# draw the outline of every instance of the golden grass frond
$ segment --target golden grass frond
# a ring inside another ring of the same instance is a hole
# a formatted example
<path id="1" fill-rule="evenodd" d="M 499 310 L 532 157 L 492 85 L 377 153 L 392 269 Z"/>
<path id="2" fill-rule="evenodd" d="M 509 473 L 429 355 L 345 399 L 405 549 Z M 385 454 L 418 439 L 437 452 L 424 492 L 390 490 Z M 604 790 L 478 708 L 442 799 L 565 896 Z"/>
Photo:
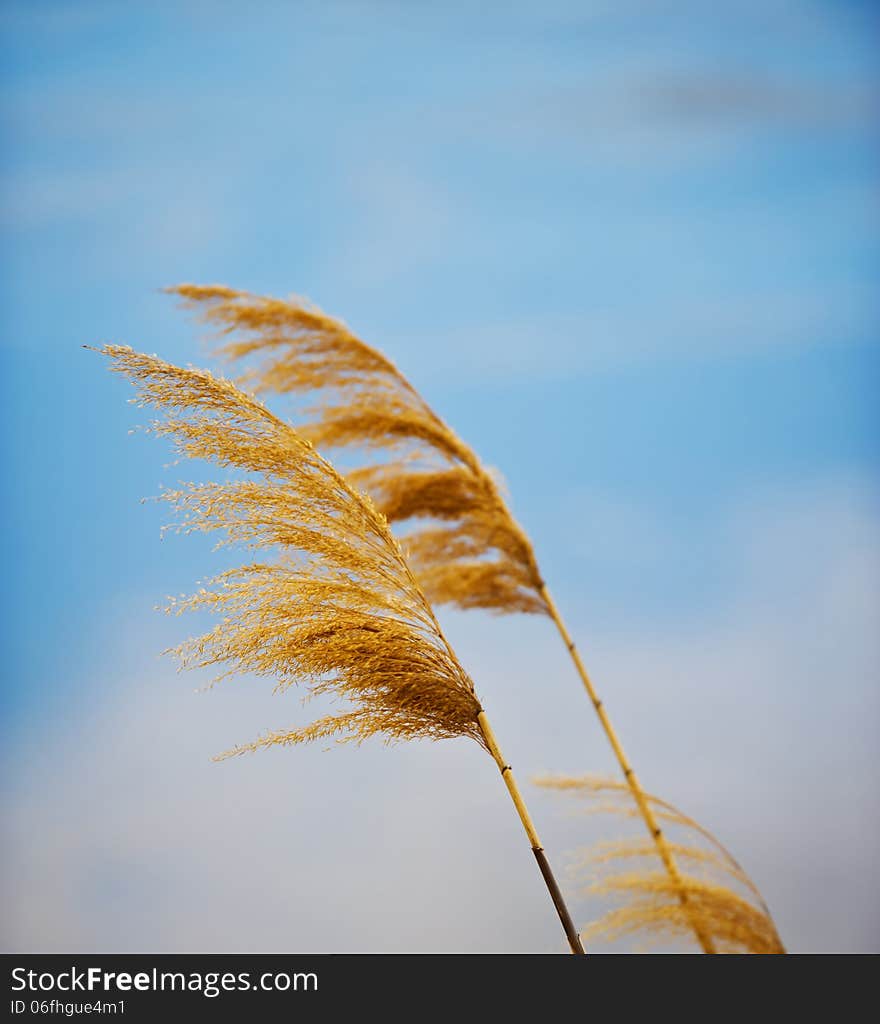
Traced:
<path id="1" fill-rule="evenodd" d="M 463 608 L 483 608 L 495 612 L 549 613 L 536 560 L 530 541 L 513 518 L 491 471 L 430 407 L 391 361 L 359 338 L 343 324 L 300 299 L 284 301 L 219 286 L 182 285 L 169 289 L 229 339 L 217 347 L 220 354 L 246 367 L 239 380 L 257 392 L 315 397 L 315 404 L 302 410 L 304 421 L 300 432 L 322 450 L 354 449 L 380 456 L 380 461 L 356 468 L 349 476 L 356 486 L 367 491 L 390 523 L 410 525 L 405 533 L 407 557 L 432 603 L 450 603 Z"/>
<path id="2" fill-rule="evenodd" d="M 636 934 L 647 934 L 657 941 L 664 937 L 679 940 L 691 940 L 695 923 L 712 937 L 718 953 L 780 954 L 785 952 L 772 921 L 765 913 L 725 885 L 713 884 L 686 875 L 687 907 L 678 900 L 678 889 L 664 872 L 646 873 L 632 872 L 607 878 L 593 890 L 618 895 L 626 899 L 626 904 L 609 912 L 582 932 L 585 937 L 602 937 L 613 940 Z"/>
<path id="3" fill-rule="evenodd" d="M 693 940 L 696 929 L 710 936 L 718 952 L 739 953 L 782 953 L 786 952 L 762 895 L 739 863 L 711 832 L 663 799 L 645 793 L 658 819 L 677 829 L 684 839 L 667 845 L 670 852 L 685 868 L 678 883 L 664 870 L 657 870 L 658 850 L 653 841 L 640 838 L 599 844 L 584 852 L 575 866 L 588 892 L 615 897 L 623 904 L 609 911 L 586 928 L 584 936 L 614 940 L 636 934 L 657 941 L 666 938 Z M 583 799 L 586 811 L 608 813 L 630 818 L 640 816 L 627 785 L 598 776 L 546 776 L 534 780 L 537 785 Z"/>
<path id="4" fill-rule="evenodd" d="M 238 543 L 253 551 L 274 552 L 274 558 L 242 565 L 221 573 L 190 597 L 171 602 L 168 611 L 207 609 L 220 618 L 214 628 L 174 649 L 183 667 L 219 667 L 220 677 L 242 671 L 274 679 L 279 690 L 301 683 L 309 695 L 329 694 L 344 701 L 346 711 L 320 718 L 303 728 L 273 732 L 227 754 L 330 737 L 360 741 L 378 733 L 388 740 L 466 736 L 487 747 L 477 718 L 481 709 L 472 682 L 456 658 L 382 513 L 321 457 L 310 442 L 229 381 L 197 369 L 181 368 L 123 346 L 109 345 L 100 350 L 111 359 L 111 368 L 135 384 L 138 405 L 161 410 L 150 431 L 171 440 L 178 454 L 247 473 L 246 479 L 183 485 L 162 495 L 174 509 L 179 530 L 216 533 L 221 543 Z"/>

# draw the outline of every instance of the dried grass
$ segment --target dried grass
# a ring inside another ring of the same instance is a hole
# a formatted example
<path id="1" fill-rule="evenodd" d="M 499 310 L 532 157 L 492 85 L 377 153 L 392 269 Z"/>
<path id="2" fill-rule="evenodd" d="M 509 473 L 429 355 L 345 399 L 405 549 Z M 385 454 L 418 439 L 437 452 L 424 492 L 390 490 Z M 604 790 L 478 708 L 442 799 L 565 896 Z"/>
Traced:
<path id="1" fill-rule="evenodd" d="M 272 732 L 223 755 L 332 737 L 359 741 L 379 733 L 387 740 L 467 736 L 486 746 L 477 718 L 481 710 L 472 682 L 456 658 L 384 518 L 369 499 L 359 494 L 300 434 L 230 382 L 200 370 L 181 368 L 123 346 L 109 345 L 100 350 L 112 360 L 112 368 L 136 385 L 138 405 L 160 409 L 164 416 L 150 425 L 152 433 L 172 439 L 178 454 L 247 473 L 247 478 L 220 483 L 186 484 L 161 496 L 173 506 L 179 531 L 217 533 L 222 543 L 237 543 L 254 552 L 254 560 L 220 574 L 190 597 L 170 602 L 169 612 L 207 609 L 220 619 L 214 629 L 175 648 L 183 667 L 222 668 L 218 678 L 241 671 L 274 679 L 278 691 L 300 683 L 310 696 L 329 694 L 344 701 L 348 710 L 320 718 L 303 728 Z"/>
<path id="2" fill-rule="evenodd" d="M 228 339 L 217 347 L 221 355 L 247 367 L 239 380 L 254 391 L 299 396 L 314 395 L 318 401 L 304 411 L 301 433 L 322 450 L 358 449 L 373 460 L 347 475 L 355 486 L 368 492 L 388 521 L 406 529 L 404 543 L 408 559 L 431 603 L 504 612 L 550 613 L 541 591 L 542 581 L 531 542 L 511 515 L 495 476 L 431 408 L 389 359 L 354 335 L 346 326 L 302 300 L 282 301 L 220 286 L 183 285 L 170 289 Z"/>
<path id="3" fill-rule="evenodd" d="M 714 835 L 668 802 L 646 794 L 658 818 L 682 835 L 684 841 L 667 844 L 683 868 L 680 875 L 681 885 L 675 884 L 660 862 L 654 842 L 638 839 L 602 843 L 583 853 L 576 867 L 587 893 L 610 896 L 621 903 L 589 926 L 581 933 L 589 939 L 603 938 L 610 941 L 636 935 L 653 943 L 668 939 L 688 942 L 699 931 L 709 936 L 717 952 L 769 954 L 786 952 L 765 901 L 740 864 Z M 580 777 L 550 776 L 534 780 L 538 785 L 582 799 L 589 813 L 609 813 L 627 817 L 640 816 L 627 786 L 613 780 L 588 776 Z M 682 901 L 682 885 L 686 899 Z"/>

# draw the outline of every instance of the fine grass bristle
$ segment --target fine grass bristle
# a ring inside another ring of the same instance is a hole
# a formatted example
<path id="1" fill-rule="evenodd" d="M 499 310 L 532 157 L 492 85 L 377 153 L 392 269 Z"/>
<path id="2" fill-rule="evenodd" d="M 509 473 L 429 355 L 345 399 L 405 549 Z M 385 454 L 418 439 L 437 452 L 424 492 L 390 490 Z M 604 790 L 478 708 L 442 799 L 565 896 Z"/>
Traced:
<path id="1" fill-rule="evenodd" d="M 345 325 L 300 299 L 285 301 L 218 286 L 182 285 L 169 289 L 230 339 L 218 345 L 218 353 L 244 367 L 240 381 L 257 392 L 315 397 L 315 404 L 305 411 L 300 432 L 322 450 L 357 449 L 380 458 L 348 475 L 353 484 L 367 491 L 390 522 L 404 528 L 407 557 L 431 603 L 502 612 L 549 613 L 541 590 L 542 582 L 531 543 L 512 516 L 491 471 L 430 407 L 389 359 L 354 335 Z"/>
<path id="2" fill-rule="evenodd" d="M 587 893 L 610 896 L 620 903 L 581 932 L 588 938 L 612 941 L 635 935 L 653 942 L 669 939 L 692 942 L 695 932 L 708 935 L 718 953 L 786 953 L 762 895 L 739 863 L 713 834 L 665 800 L 646 794 L 657 818 L 685 838 L 667 845 L 682 868 L 678 881 L 673 881 L 660 863 L 655 844 L 643 838 L 601 843 L 582 853 L 577 869 Z M 537 785 L 579 798 L 588 813 L 608 813 L 631 818 L 640 816 L 627 785 L 599 777 L 546 776 L 534 780 Z"/>
<path id="3" fill-rule="evenodd" d="M 172 602 L 168 610 L 208 609 L 221 620 L 210 632 L 174 649 L 184 667 L 223 667 L 221 676 L 242 671 L 272 678 L 281 690 L 298 683 L 311 695 L 332 694 L 343 699 L 351 710 L 318 719 L 304 728 L 273 732 L 222 755 L 331 737 L 360 740 L 379 733 L 387 740 L 468 736 L 486 747 L 477 719 L 480 707 L 472 682 L 447 643 L 430 606 L 382 516 L 369 499 L 359 494 L 301 435 L 232 383 L 201 370 L 181 368 L 123 346 L 109 345 L 100 350 L 112 360 L 112 369 L 130 379 L 137 388 L 139 405 L 160 409 L 165 416 L 151 425 L 152 433 L 172 439 L 178 454 L 251 473 L 248 478 L 224 483 L 188 484 L 162 494 L 175 510 L 179 530 L 219 533 L 223 542 L 238 542 L 254 552 L 276 554 L 221 573 L 191 597 Z"/>

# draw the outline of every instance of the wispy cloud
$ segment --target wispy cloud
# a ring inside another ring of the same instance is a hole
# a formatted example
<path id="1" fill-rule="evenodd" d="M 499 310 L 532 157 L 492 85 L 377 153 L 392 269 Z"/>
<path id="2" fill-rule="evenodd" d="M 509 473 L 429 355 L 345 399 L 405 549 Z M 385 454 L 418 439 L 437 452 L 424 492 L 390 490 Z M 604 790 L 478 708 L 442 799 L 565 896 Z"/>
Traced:
<path id="1" fill-rule="evenodd" d="M 17 770 L 5 773 L 4 945 L 10 949 L 556 950 L 559 938 L 496 773 L 477 747 L 462 743 L 288 751 L 213 766 L 207 756 L 268 726 L 297 717 L 296 699 L 272 697 L 263 684 L 230 684 L 200 696 L 165 667 L 142 672 L 153 642 L 135 618 L 76 718 L 42 720 L 6 748 Z M 651 635 L 625 621 L 596 635 L 588 606 L 575 611 L 576 633 L 645 781 L 715 829 L 748 867 L 768 898 L 791 949 L 880 949 L 880 916 L 861 895 L 879 883 L 880 839 L 876 812 L 880 794 L 873 771 L 880 647 L 867 627 L 880 613 L 880 521 L 876 496 L 857 481 L 832 481 L 753 498 L 728 525 L 730 602 L 709 621 Z M 612 766 L 567 663 L 545 623 L 519 619 L 495 624 L 462 614 L 449 620 L 450 632 L 480 686 L 512 761 L 523 775 L 543 770 L 608 771 Z M 600 833 L 595 825 L 565 816 L 541 794 L 530 794 L 539 823 L 556 858 Z M 577 913 L 584 921 L 599 909 L 579 899 Z M 480 836 L 468 852 L 458 840 L 461 834 Z"/>
<path id="2" fill-rule="evenodd" d="M 416 340 L 390 331 L 381 342 L 392 353 L 418 347 L 418 359 L 433 379 L 490 376 L 496 381 L 511 378 L 560 379 L 574 373 L 604 371 L 677 362 L 723 361 L 757 356 L 769 352 L 851 344 L 875 344 L 876 339 L 868 327 L 875 301 L 870 291 L 850 287 L 826 288 L 822 292 L 768 293 L 759 298 L 745 294 L 740 301 L 680 298 L 662 313 L 658 307 L 616 303 L 585 313 L 516 318 L 506 322 L 473 323 L 441 331 L 426 329 Z M 547 358 L 548 346 L 553 352 L 552 360 Z"/>

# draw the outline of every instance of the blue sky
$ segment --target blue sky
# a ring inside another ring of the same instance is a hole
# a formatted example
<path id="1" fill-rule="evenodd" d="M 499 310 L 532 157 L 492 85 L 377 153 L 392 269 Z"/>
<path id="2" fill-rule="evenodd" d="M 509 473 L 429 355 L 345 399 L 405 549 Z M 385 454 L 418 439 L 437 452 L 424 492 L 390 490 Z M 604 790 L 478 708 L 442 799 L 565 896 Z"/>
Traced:
<path id="1" fill-rule="evenodd" d="M 334 940 L 315 907 L 289 904 L 300 925 L 277 934 L 258 911 L 239 908 L 244 932 L 226 937 L 205 908 L 237 870 L 231 861 L 179 921 L 155 908 L 184 905 L 222 777 L 250 807 L 255 786 L 289 800 L 309 832 L 333 842 L 354 812 L 342 799 L 349 757 L 356 755 L 370 802 L 386 801 L 389 823 L 405 799 L 397 764 L 475 828 L 498 803 L 497 849 L 506 851 L 506 811 L 491 772 L 460 749 L 295 753 L 244 766 L 204 766 L 209 754 L 300 713 L 254 690 L 189 699 L 194 685 L 154 656 L 186 627 L 153 614 L 152 606 L 210 572 L 217 558 L 192 540 L 158 540 L 163 511 L 138 501 L 175 478 L 160 444 L 127 433 L 138 421 L 127 392 L 81 344 L 118 340 L 180 362 L 206 361 L 197 330 L 159 288 L 185 280 L 307 296 L 390 354 L 455 429 L 501 472 L 645 781 L 715 827 L 757 877 L 794 948 L 879 948 L 880 916 L 858 889 L 880 852 L 876 756 L 880 528 L 877 478 L 878 262 L 877 11 L 857 3 L 525 3 L 519 4 L 233 3 L 5 3 L 3 7 L 0 196 L 5 472 L 4 715 L 9 863 L 31 864 L 17 891 L 47 904 L 36 925 L 23 903 L 9 918 L 8 948 L 202 948 L 207 941 L 308 949 Z M 516 750 L 521 771 L 611 769 L 606 752 L 547 623 L 447 615 L 462 654 Z M 499 936 L 411 883 L 440 932 L 415 938 L 397 918 L 378 928 L 362 889 L 406 877 L 405 865 L 353 835 L 366 870 L 344 903 L 355 948 L 398 948 L 403 939 L 446 948 L 499 948 Z M 91 787 L 112 758 L 113 777 L 141 790 L 168 834 L 149 869 L 158 894 L 145 918 L 134 904 L 143 834 L 105 808 L 123 803 L 117 791 L 86 801 L 65 828 L 57 808 Z M 169 730 L 163 758 L 189 779 L 206 820 L 201 832 L 181 826 L 194 812 L 157 788 L 154 746 L 138 719 Z M 501 943 L 502 948 L 555 948 L 539 891 Z M 511 879 L 502 871 L 496 893 L 474 865 L 460 865 L 459 883 L 509 909 Z M 579 830 L 539 794 L 540 816 L 563 850 L 579 841 Z M 64 863 L 33 864 L 33 834 L 52 819 Z M 301 764 L 314 772 L 321 797 L 286 795 L 284 778 Z M 440 875 L 451 854 L 435 833 L 420 852 Z M 326 844 L 296 853 L 302 871 L 326 864 Z M 807 828 L 819 800 L 831 839 Z M 114 877 L 114 913 L 96 895 Z M 283 821 L 265 844 L 291 842 Z M 50 876 L 66 898 L 45 897 Z"/>

